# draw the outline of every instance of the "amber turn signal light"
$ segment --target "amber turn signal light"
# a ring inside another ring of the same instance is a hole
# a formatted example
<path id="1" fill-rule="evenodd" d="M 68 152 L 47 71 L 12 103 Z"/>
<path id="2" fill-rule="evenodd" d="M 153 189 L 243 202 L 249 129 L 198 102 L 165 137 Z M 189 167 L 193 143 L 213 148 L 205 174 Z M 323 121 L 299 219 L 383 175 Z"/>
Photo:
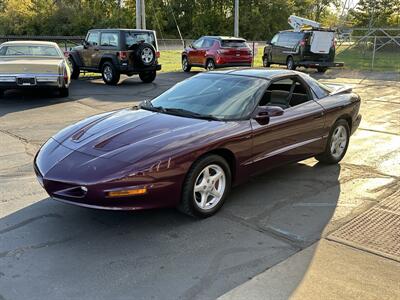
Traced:
<path id="1" fill-rule="evenodd" d="M 146 188 L 143 188 L 139 189 L 131 189 L 127 190 L 111 191 L 107 192 L 107 194 L 106 194 L 108 198 L 122 197 L 139 195 L 144 194 L 148 191 L 147 190 Z"/>

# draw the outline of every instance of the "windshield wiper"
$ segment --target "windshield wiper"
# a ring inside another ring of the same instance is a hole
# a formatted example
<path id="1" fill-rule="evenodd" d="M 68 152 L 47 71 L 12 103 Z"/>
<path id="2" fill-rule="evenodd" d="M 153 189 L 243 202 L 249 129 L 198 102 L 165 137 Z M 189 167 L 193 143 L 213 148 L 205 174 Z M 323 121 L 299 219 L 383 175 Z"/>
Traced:
<path id="1" fill-rule="evenodd" d="M 142 102 L 141 102 L 138 107 L 142 109 L 151 110 L 149 111 L 158 112 L 165 112 L 165 109 L 161 106 L 153 106 L 150 100 L 146 100 Z"/>
<path id="2" fill-rule="evenodd" d="M 165 112 L 179 115 L 184 116 L 197 118 L 209 120 L 220 121 L 220 119 L 212 115 L 202 114 L 193 112 L 188 110 L 177 108 L 164 108 L 164 110 Z"/>

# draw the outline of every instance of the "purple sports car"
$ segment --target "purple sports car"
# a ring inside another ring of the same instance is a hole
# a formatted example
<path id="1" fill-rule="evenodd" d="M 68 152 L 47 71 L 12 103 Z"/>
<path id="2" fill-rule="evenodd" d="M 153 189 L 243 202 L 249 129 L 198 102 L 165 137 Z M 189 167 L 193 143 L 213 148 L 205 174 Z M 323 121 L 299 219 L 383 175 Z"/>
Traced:
<path id="1" fill-rule="evenodd" d="M 359 112 L 360 97 L 344 86 L 329 87 L 321 84 L 307 75 L 299 72 L 284 70 L 236 69 L 203 73 L 179 83 L 151 101 L 145 101 L 138 107 L 105 113 L 88 118 L 64 129 L 51 138 L 44 144 L 35 157 L 34 166 L 39 181 L 52 198 L 68 203 L 88 207 L 115 210 L 131 210 L 161 207 L 178 207 L 182 212 L 199 217 L 209 217 L 221 208 L 232 186 L 241 183 L 251 176 L 283 164 L 315 156 L 320 161 L 326 163 L 338 163 L 346 153 L 350 136 L 357 128 L 361 119 Z"/>

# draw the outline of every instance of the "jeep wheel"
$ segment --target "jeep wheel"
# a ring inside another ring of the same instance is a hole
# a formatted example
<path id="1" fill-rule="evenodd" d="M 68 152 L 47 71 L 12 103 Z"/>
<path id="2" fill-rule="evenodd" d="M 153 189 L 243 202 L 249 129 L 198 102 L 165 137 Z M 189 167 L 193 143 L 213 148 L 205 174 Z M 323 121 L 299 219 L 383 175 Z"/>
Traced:
<path id="1" fill-rule="evenodd" d="M 102 77 L 104 82 L 109 85 L 115 85 L 119 82 L 120 78 L 120 73 L 119 73 L 111 62 L 105 62 L 102 67 Z"/>
<path id="2" fill-rule="evenodd" d="M 68 60 L 70 64 L 71 70 L 72 68 L 71 73 L 71 79 L 78 79 L 78 78 L 80 74 L 80 69 L 72 57 L 69 57 Z"/>
<path id="3" fill-rule="evenodd" d="M 137 62 L 142 66 L 150 66 L 154 64 L 156 60 L 156 52 L 154 46 L 148 43 L 142 43 L 138 45 L 137 44 L 137 48 L 135 52 L 136 59 L 134 60 Z"/>
<path id="4" fill-rule="evenodd" d="M 150 83 L 154 81 L 156 77 L 156 71 L 145 71 L 147 72 L 143 72 L 139 73 L 139 76 L 141 80 L 145 83 Z"/>
<path id="5" fill-rule="evenodd" d="M 288 71 L 289 70 L 295 70 L 296 68 L 296 66 L 294 62 L 293 57 L 289 56 L 287 59 L 287 63 L 286 63 Z"/>
<path id="6" fill-rule="evenodd" d="M 187 57 L 188 56 L 183 56 L 182 61 L 182 68 L 184 72 L 190 72 L 191 68 L 190 63 L 189 65 L 189 61 Z"/>

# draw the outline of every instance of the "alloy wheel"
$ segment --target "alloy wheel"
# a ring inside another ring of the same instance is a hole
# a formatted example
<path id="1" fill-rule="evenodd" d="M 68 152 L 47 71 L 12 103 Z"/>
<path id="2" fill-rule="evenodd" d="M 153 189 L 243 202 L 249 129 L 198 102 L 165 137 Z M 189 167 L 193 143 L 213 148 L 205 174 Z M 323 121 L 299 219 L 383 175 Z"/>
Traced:
<path id="1" fill-rule="evenodd" d="M 104 76 L 104 77 L 108 82 L 112 81 L 113 77 L 113 71 L 111 67 L 107 65 L 107 66 L 104 67 L 104 72 L 103 70 Z"/>
<path id="2" fill-rule="evenodd" d="M 332 135 L 330 148 L 331 152 L 331 155 L 336 159 L 338 159 L 342 155 L 346 148 L 347 144 L 347 136 L 348 134 L 346 129 L 344 126 L 340 125 L 340 126 L 336 127 Z"/>
<path id="3" fill-rule="evenodd" d="M 215 164 L 212 164 L 207 166 L 200 172 L 195 181 L 193 192 L 194 202 L 200 209 L 205 210 L 210 210 L 216 206 L 221 200 L 224 194 L 226 187 L 226 176 L 224 170 L 220 166 Z"/>
<path id="4" fill-rule="evenodd" d="M 141 57 L 142 61 L 146 64 L 150 64 L 153 60 L 154 58 L 153 51 L 149 48 L 147 47 L 143 49 L 141 53 Z"/>

